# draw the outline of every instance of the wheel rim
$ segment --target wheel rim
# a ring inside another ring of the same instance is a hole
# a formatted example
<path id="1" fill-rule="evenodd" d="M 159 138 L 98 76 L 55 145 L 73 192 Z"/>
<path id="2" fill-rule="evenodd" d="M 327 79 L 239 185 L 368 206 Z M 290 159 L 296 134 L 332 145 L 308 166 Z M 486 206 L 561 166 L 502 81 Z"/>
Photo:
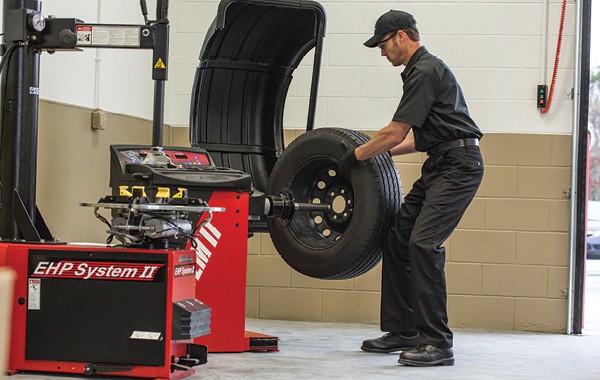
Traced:
<path id="1" fill-rule="evenodd" d="M 289 226 L 289 230 L 300 243 L 311 249 L 325 249 L 334 245 L 339 241 L 350 225 L 354 209 L 354 191 L 350 179 L 339 173 L 339 163 L 331 158 L 325 157 L 313 157 L 298 167 L 291 181 L 291 191 L 296 202 L 323 203 L 330 205 L 330 209 L 326 211 L 296 211 Z"/>

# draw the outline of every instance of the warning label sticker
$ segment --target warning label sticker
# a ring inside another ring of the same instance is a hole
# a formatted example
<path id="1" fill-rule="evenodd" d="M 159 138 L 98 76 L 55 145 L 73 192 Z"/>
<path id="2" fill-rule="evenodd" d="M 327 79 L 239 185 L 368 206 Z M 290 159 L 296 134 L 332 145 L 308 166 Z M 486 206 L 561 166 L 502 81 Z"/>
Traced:
<path id="1" fill-rule="evenodd" d="M 76 25 L 77 37 L 77 45 L 88 46 L 127 47 L 140 47 L 140 27 L 138 26 L 89 25 Z"/>
<path id="2" fill-rule="evenodd" d="M 37 278 L 30 278 L 28 281 L 28 310 L 40 310 L 41 298 L 41 279 Z"/>
<path id="3" fill-rule="evenodd" d="M 76 29 L 77 33 L 77 44 L 80 45 L 91 45 L 92 26 L 78 25 L 77 25 Z"/>
<path id="4" fill-rule="evenodd" d="M 156 69 L 165 69 L 166 67 L 166 66 L 161 58 L 159 58 L 156 63 L 154 67 Z"/>

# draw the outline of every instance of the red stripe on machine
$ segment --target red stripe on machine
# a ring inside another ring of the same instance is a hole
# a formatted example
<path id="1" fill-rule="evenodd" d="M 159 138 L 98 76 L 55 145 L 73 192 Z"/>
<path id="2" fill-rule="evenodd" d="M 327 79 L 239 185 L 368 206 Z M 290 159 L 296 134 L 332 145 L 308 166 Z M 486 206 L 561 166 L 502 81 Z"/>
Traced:
<path id="1" fill-rule="evenodd" d="M 42 261 L 38 263 L 36 268 L 31 275 L 33 277 L 56 278 L 72 278 L 88 280 L 125 280 L 152 281 L 158 271 L 165 264 L 134 263 L 112 262 L 94 262 L 63 260 L 58 262 L 46 261 Z"/>

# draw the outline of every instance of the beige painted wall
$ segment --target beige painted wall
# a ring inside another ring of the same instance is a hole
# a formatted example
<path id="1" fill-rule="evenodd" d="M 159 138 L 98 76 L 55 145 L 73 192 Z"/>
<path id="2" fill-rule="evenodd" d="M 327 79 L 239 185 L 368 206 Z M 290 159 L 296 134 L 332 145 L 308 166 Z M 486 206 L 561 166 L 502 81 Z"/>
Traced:
<path id="1" fill-rule="evenodd" d="M 481 188 L 458 228 L 447 244 L 447 269 L 450 319 L 451 325 L 459 327 L 558 332 L 565 332 L 567 309 L 569 202 L 563 195 L 570 185 L 571 136 L 558 135 L 532 135 L 500 133 L 487 135 L 481 142 L 487 170 Z M 95 219 L 91 209 L 78 207 L 80 201 L 94 201 L 109 193 L 108 182 L 109 145 L 120 143 L 148 144 L 151 139 L 151 123 L 146 120 L 109 113 L 107 130 L 94 132 L 90 127 L 91 110 L 43 101 L 40 110 L 40 127 L 38 177 L 38 204 L 53 233 L 62 240 L 103 242 L 106 237 L 103 225 Z M 308 278 L 294 271 L 282 261 L 267 234 L 257 234 L 248 242 L 247 316 L 256 318 L 338 322 L 378 323 L 379 313 L 380 266 L 353 280 L 329 281 Z M 416 178 L 425 155 L 416 154 L 395 159 L 407 193 Z M 165 128 L 165 144 L 188 146 L 188 128 Z M 286 130 L 286 143 L 300 134 L 300 130 Z"/>
<path id="2" fill-rule="evenodd" d="M 570 187 L 571 137 L 563 135 L 486 134 L 481 146 L 486 166 L 484 180 L 472 204 L 447 244 L 447 272 L 450 324 L 457 327 L 554 332 L 566 332 L 569 243 L 569 203 L 564 194 Z M 379 323 L 381 265 L 366 274 L 351 280 L 332 281 L 312 279 L 295 272 L 281 259 L 267 234 L 258 234 L 249 240 L 246 316 L 254 318 L 338 322 Z M 403 192 L 408 192 L 419 175 L 425 153 L 395 158 L 403 184 Z M 188 128 L 173 128 L 174 145 L 187 143 Z M 287 130 L 285 134 L 287 144 L 303 131 Z"/>

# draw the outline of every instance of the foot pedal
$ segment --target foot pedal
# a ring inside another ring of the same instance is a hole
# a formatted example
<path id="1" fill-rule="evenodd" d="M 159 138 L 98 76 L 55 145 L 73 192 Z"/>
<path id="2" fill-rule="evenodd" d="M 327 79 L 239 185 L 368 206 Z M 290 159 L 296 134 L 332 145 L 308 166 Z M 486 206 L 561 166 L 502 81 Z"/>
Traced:
<path id="1" fill-rule="evenodd" d="M 279 338 L 274 336 L 267 335 L 253 332 L 246 331 L 245 335 L 246 341 L 246 351 L 278 351 L 278 344 Z"/>

